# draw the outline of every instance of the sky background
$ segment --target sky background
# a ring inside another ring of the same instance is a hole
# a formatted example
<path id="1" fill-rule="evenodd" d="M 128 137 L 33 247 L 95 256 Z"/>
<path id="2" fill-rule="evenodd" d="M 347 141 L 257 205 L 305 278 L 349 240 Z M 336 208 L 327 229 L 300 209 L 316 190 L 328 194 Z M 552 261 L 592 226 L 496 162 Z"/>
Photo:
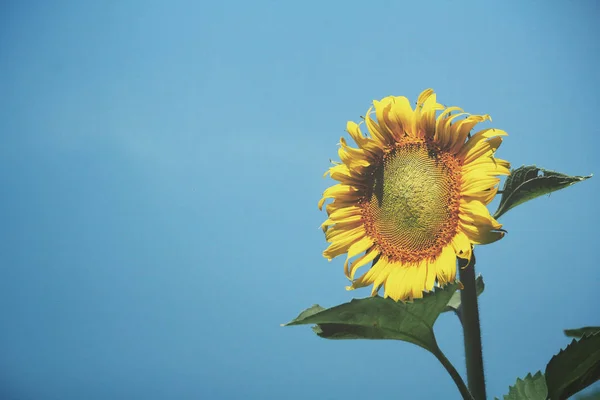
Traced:
<path id="1" fill-rule="evenodd" d="M 308 327 L 279 327 L 313 303 L 330 306 L 369 295 L 369 289 L 347 293 L 341 258 L 329 263 L 320 254 L 327 246 L 319 226 L 326 216 L 316 208 L 321 194 L 333 181 L 321 178 L 331 159 L 337 159 L 337 145 L 348 120 L 360 121 L 373 99 L 402 94 L 414 101 L 423 89 L 434 87 L 440 102 L 494 117 L 492 125 L 509 133 L 497 155 L 515 165 L 534 164 L 578 176 L 600 172 L 598 115 L 600 8 L 595 0 L 482 2 L 476 1 L 281 2 L 107 1 L 4 1 L 0 6 L 0 314 L 0 398 L 8 400 L 67 399 L 275 399 L 460 398 L 453 381 L 433 356 L 407 342 L 329 341 L 316 337 Z M 516 378 L 544 368 L 550 357 L 569 342 L 562 329 L 599 324 L 598 213 L 599 179 L 595 178 L 512 210 L 500 219 L 509 233 L 501 242 L 477 249 L 477 267 L 488 285 L 480 301 L 489 397 L 504 395 Z M 464 375 L 462 333 L 454 315 L 443 314 L 436 325 L 439 345 Z"/>

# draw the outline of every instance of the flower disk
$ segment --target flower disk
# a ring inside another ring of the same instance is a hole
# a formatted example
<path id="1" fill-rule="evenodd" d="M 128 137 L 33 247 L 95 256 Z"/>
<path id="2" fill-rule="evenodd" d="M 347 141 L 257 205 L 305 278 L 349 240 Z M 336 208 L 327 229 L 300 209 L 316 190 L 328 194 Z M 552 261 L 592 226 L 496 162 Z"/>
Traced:
<path id="1" fill-rule="evenodd" d="M 327 171 L 339 183 L 326 190 L 319 204 L 320 209 L 328 198 L 334 199 L 326 207 L 328 218 L 322 226 L 330 246 L 323 253 L 328 260 L 346 253 L 345 274 L 352 282 L 350 289 L 373 285 L 373 296 L 384 286 L 384 296 L 404 300 L 422 297 L 424 291 L 432 290 L 436 282 L 441 286 L 456 279 L 456 257 L 470 259 L 472 244 L 488 244 L 503 237 L 501 226 L 490 214 L 486 207 L 496 195 L 500 175 L 509 175 L 509 162 L 494 158 L 494 154 L 506 132 L 489 128 L 470 136 L 470 132 L 477 123 L 490 119 L 487 115 L 470 115 L 455 107 L 447 108 L 437 103 L 435 94 L 429 89 L 420 94 L 415 111 L 405 97 L 388 97 L 378 102 L 368 111 L 365 121 L 370 136 L 364 135 L 357 124 L 349 122 L 346 129 L 359 148 L 349 147 L 344 138 L 340 139 L 339 155 L 341 160 Z M 359 268 L 370 263 L 371 268 L 355 280 L 355 274 Z M 370 117 L 374 108 L 376 120 Z"/>
<path id="2" fill-rule="evenodd" d="M 448 243 L 456 229 L 459 196 L 455 160 L 450 158 L 445 163 L 439 155 L 428 149 L 427 144 L 409 143 L 394 150 L 384 157 L 382 165 L 375 169 L 370 187 L 371 191 L 363 205 L 363 220 L 367 234 L 376 239 L 385 253 L 396 259 L 406 262 L 417 261 L 425 257 L 432 257 L 437 255 L 436 249 Z"/>

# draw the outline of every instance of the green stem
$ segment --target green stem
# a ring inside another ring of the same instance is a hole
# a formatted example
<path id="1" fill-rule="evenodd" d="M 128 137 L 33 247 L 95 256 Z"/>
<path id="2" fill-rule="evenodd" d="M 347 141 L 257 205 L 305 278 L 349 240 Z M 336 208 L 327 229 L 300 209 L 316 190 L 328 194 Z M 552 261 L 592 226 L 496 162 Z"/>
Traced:
<path id="1" fill-rule="evenodd" d="M 460 375 L 454 367 L 439 348 L 436 348 L 433 353 L 443 365 L 454 381 L 460 392 L 464 400 L 474 400 L 473 396 L 472 396 Z"/>
<path id="2" fill-rule="evenodd" d="M 463 329 L 468 387 L 475 400 L 486 400 L 485 380 L 481 340 L 481 336 L 475 275 L 475 256 L 473 251 L 470 261 L 459 259 L 459 274 L 460 280 L 464 287 L 461 291 L 461 317 Z"/>

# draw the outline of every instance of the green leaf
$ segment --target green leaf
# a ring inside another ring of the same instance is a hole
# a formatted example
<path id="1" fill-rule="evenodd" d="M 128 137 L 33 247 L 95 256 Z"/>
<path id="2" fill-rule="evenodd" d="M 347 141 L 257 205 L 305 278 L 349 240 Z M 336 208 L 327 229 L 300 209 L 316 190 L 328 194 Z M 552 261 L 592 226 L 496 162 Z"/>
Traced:
<path id="1" fill-rule="evenodd" d="M 569 337 L 573 337 L 580 338 L 586 335 L 592 335 L 598 332 L 600 332 L 600 327 L 596 326 L 587 326 L 589 327 L 584 327 L 576 329 L 570 329 L 564 330 L 565 335 Z"/>
<path id="2" fill-rule="evenodd" d="M 581 181 L 591 178 L 593 175 L 585 176 L 571 176 L 564 174 L 539 168 L 535 166 L 523 166 L 512 171 L 510 176 L 506 178 L 499 206 L 493 217 L 497 219 L 509 210 L 525 202 L 535 198 L 567 187 Z"/>
<path id="3" fill-rule="evenodd" d="M 548 392 L 544 375 L 539 371 L 534 375 L 529 374 L 523 379 L 517 379 L 516 383 L 509 388 L 509 393 L 502 398 L 505 400 L 546 400 Z"/>
<path id="4" fill-rule="evenodd" d="M 456 291 L 452 296 L 450 300 L 442 312 L 447 312 L 452 311 L 456 312 L 460 318 L 461 295 L 460 291 Z M 476 292 L 478 296 L 482 294 L 485 288 L 485 284 L 481 275 L 476 278 Z"/>
<path id="5" fill-rule="evenodd" d="M 545 373 L 548 390 L 551 399 L 556 400 L 565 399 L 578 392 L 600 379 L 600 332 L 589 336 L 584 336 L 579 340 L 573 340 L 571 344 L 554 356 L 547 365 Z"/>
<path id="6" fill-rule="evenodd" d="M 304 311 L 295 319 L 285 326 L 308 324 L 317 324 L 314 330 L 320 337 L 331 339 L 392 339 L 406 341 L 417 345 L 435 353 L 438 349 L 433 330 L 433 326 L 440 313 L 444 310 L 452 296 L 459 287 L 458 283 L 448 284 L 444 289 L 437 288 L 434 292 L 426 293 L 422 299 L 417 299 L 412 302 L 397 302 L 389 298 L 386 299 L 378 296 L 361 299 L 355 299 L 348 303 L 320 311 L 314 306 Z"/>
<path id="7" fill-rule="evenodd" d="M 308 324 L 317 324 L 312 328 L 320 337 L 331 339 L 390 339 L 406 341 L 417 345 L 431 352 L 442 364 L 454 381 L 464 399 L 473 399 L 460 375 L 438 346 L 433 331 L 433 325 L 459 287 L 459 283 L 447 284 L 444 288 L 436 288 L 434 292 L 425 293 L 423 299 L 417 299 L 412 302 L 397 302 L 389 298 L 385 299 L 379 296 L 361 299 L 355 299 L 348 303 L 327 309 L 316 305 L 304 311 L 296 318 L 284 326 Z"/>

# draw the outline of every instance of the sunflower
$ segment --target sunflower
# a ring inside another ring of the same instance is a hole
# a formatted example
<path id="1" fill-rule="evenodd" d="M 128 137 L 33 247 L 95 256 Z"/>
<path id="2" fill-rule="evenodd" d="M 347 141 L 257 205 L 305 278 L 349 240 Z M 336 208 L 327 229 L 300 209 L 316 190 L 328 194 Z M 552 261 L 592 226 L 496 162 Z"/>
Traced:
<path id="1" fill-rule="evenodd" d="M 434 91 L 429 89 L 421 93 L 414 111 L 406 97 L 388 97 L 374 102 L 364 119 L 369 135 L 364 135 L 359 125 L 348 121 L 347 131 L 358 147 L 350 147 L 342 137 L 338 152 L 341 162 L 336 162 L 326 173 L 339 182 L 325 190 L 319 204 L 321 210 L 327 198 L 334 200 L 326 206 L 328 218 L 322 225 L 329 246 L 322 254 L 329 260 L 346 253 L 345 274 L 352 283 L 348 290 L 373 285 L 372 296 L 384 287 L 384 296 L 399 300 L 419 298 L 437 284 L 442 286 L 456 279 L 456 258 L 470 259 L 473 244 L 488 244 L 503 238 L 502 226 L 493 218 L 486 207 L 497 194 L 498 176 L 510 174 L 510 163 L 493 157 L 507 132 L 494 129 L 484 129 L 471 136 L 470 132 L 478 123 L 492 119 L 487 115 L 471 115 L 456 107 L 446 107 L 438 103 Z M 370 263 L 371 267 L 356 279 L 357 270 Z"/>

